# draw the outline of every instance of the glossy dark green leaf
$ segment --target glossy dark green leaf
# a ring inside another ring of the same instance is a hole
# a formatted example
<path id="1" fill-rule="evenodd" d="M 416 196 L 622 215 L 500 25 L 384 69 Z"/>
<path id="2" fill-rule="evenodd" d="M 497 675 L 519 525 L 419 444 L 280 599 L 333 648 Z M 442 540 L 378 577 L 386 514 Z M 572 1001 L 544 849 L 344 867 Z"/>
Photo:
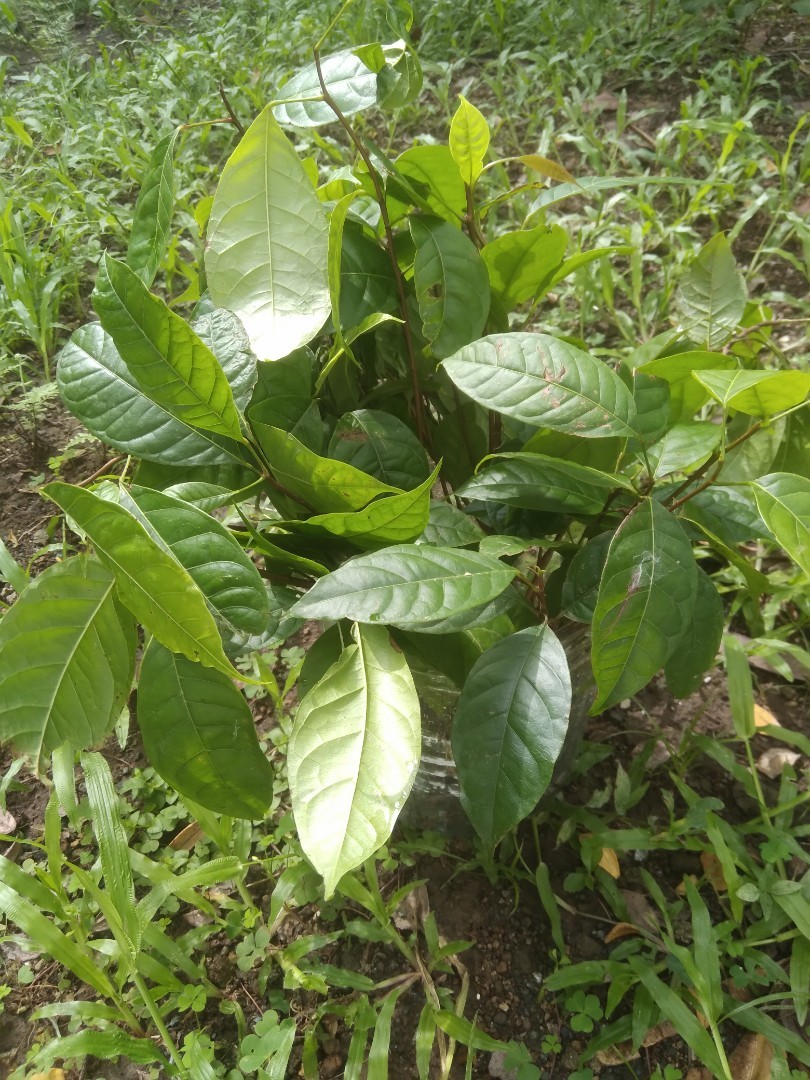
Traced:
<path id="1" fill-rule="evenodd" d="M 503 625 L 503 620 L 512 616 L 516 609 L 526 608 L 514 590 L 507 589 L 489 601 L 458 611 L 448 613 L 419 623 L 417 629 L 422 634 L 443 636 L 460 632 L 476 631 L 486 628 Z"/>
<path id="2" fill-rule="evenodd" d="M 152 153 L 135 206 L 126 261 L 147 286 L 151 285 L 168 248 L 174 197 L 174 176 L 173 161 L 174 147 L 179 133 L 179 129 L 159 142 Z"/>
<path id="3" fill-rule="evenodd" d="M 329 444 L 328 453 L 330 457 L 343 461 L 389 485 L 407 491 L 421 484 L 431 472 L 426 451 L 416 436 L 407 425 L 390 413 L 366 409 L 358 409 L 341 417 L 335 428 Z"/>
<path id="4" fill-rule="evenodd" d="M 765 525 L 745 487 L 727 487 L 715 484 L 692 497 L 682 508 L 683 516 L 707 529 L 730 547 L 756 539 L 773 539 L 773 535 Z"/>
<path id="5" fill-rule="evenodd" d="M 425 216 L 411 218 L 410 225 L 417 250 L 414 265 L 414 282 L 424 335 L 430 343 L 434 356 L 447 357 L 480 336 L 486 322 L 490 304 L 490 288 L 487 270 L 476 248 L 467 236 L 449 222 Z"/>
<path id="6" fill-rule="evenodd" d="M 665 666 L 667 685 L 676 698 L 685 698 L 697 691 L 702 684 L 705 673 L 713 667 L 722 641 L 725 618 L 722 600 L 710 577 L 698 566 L 697 591 L 692 622 Z"/>
<path id="7" fill-rule="evenodd" d="M 388 623 L 406 629 L 421 629 L 426 624 L 461 614 L 486 604 L 500 596 L 515 576 L 515 571 L 496 560 L 472 552 L 424 545 L 395 545 L 381 551 L 355 558 L 316 583 L 294 608 L 293 613 L 303 618 L 332 619 L 348 618 L 357 622 Z"/>
<path id="8" fill-rule="evenodd" d="M 539 454 L 549 457 L 558 458 L 601 471 L 614 472 L 625 443 L 623 439 L 617 437 L 595 440 L 542 428 L 529 438 L 522 448 L 524 452 Z"/>
<path id="9" fill-rule="evenodd" d="M 772 473 L 759 478 L 751 484 L 760 515 L 779 543 L 805 574 L 810 576 L 810 479 L 788 473 Z"/>
<path id="10" fill-rule="evenodd" d="M 421 536 L 417 539 L 416 543 L 447 547 L 465 547 L 479 542 L 485 534 L 475 520 L 451 503 L 439 501 L 435 501 L 430 504 L 429 520 Z"/>
<path id="11" fill-rule="evenodd" d="M 43 493 L 57 504 L 84 532 L 95 547 L 98 558 L 113 572 L 119 598 L 141 624 L 169 649 L 230 674 L 233 670 L 224 653 L 220 636 L 204 597 L 187 571 L 149 535 L 145 528 L 126 510 L 83 489 L 55 481 L 43 488 Z"/>
<path id="12" fill-rule="evenodd" d="M 566 655 L 559 641 L 547 626 L 528 628 L 505 638 L 487 650 L 473 666 L 461 694 L 452 727 L 452 750 L 458 771 L 464 808 L 485 846 L 491 850 L 506 832 L 531 812 L 549 783 L 566 734 L 571 701 L 571 686 Z"/>
<path id="13" fill-rule="evenodd" d="M 67 743 L 80 749 L 99 744 L 110 730 L 130 692 L 135 660 L 136 639 L 134 621 L 115 599 L 113 574 L 91 556 L 78 556 L 53 565 L 36 577 L 0 621 L 0 741 L 11 741 L 18 752 L 32 756 L 38 765 L 48 754 Z"/>
<path id="14" fill-rule="evenodd" d="M 374 313 L 397 313 L 398 301 L 390 258 L 377 241 L 368 236 L 362 227 L 353 221 L 348 221 L 344 227 L 340 276 L 340 321 L 343 328 L 347 330 L 357 326 Z"/>
<path id="15" fill-rule="evenodd" d="M 504 233 L 481 249 L 481 257 L 486 265 L 492 290 L 508 310 L 530 299 L 562 263 L 568 240 L 565 230 L 556 225 Z"/>
<path id="16" fill-rule="evenodd" d="M 592 621 L 597 601 L 599 587 L 613 534 L 612 529 L 599 534 L 579 548 L 571 561 L 562 590 L 562 610 L 567 617 L 588 624 Z"/>
<path id="17" fill-rule="evenodd" d="M 724 484 L 738 483 L 756 479 L 774 470 L 774 462 L 779 452 L 783 438 L 787 421 L 783 419 L 776 419 L 749 436 L 748 431 L 756 421 L 742 414 L 738 414 L 726 427 L 726 443 L 732 442 L 745 433 L 747 439 L 726 453 L 719 477 L 720 482 Z"/>
<path id="18" fill-rule="evenodd" d="M 192 329 L 214 355 L 225 373 L 238 409 L 243 412 L 250 402 L 257 379 L 258 365 L 245 330 L 237 316 L 228 310 L 210 305 L 198 305 L 190 323 Z"/>
<path id="19" fill-rule="evenodd" d="M 302 847 L 315 868 L 323 875 L 326 898 L 331 897 L 341 877 L 372 855 L 388 838 L 413 782 L 420 757 L 420 708 L 414 684 L 404 656 L 392 646 L 385 628 L 355 627 L 354 641 L 300 702 L 288 752 L 288 771 L 292 806 Z"/>
<path id="20" fill-rule="evenodd" d="M 155 769 L 168 784 L 182 795 L 217 813 L 254 820 L 264 816 L 273 798 L 274 770 L 260 748 L 251 711 L 244 697 L 229 679 L 219 672 L 174 654 L 153 640 L 144 654 L 138 690 L 138 721 L 147 757 Z"/>
<path id="21" fill-rule="evenodd" d="M 461 401 L 457 408 L 443 417 L 434 431 L 434 452 L 443 459 L 442 475 L 454 488 L 458 487 L 473 474 L 478 464 L 488 453 L 488 440 L 486 424 L 486 416 L 481 407 L 471 401 Z"/>
<path id="22" fill-rule="evenodd" d="M 688 270 L 680 286 L 678 305 L 683 318 L 682 328 L 691 340 L 710 349 L 722 344 L 738 326 L 744 314 L 747 303 L 745 281 L 737 267 L 727 239 L 723 234 L 718 234 L 705 244 Z"/>
<path id="23" fill-rule="evenodd" d="M 672 426 L 661 439 L 647 449 L 647 459 L 653 470 L 653 475 L 657 478 L 679 472 L 689 473 L 705 463 L 717 449 L 720 443 L 723 432 L 722 426 L 704 421 L 687 421 Z"/>
<path id="24" fill-rule="evenodd" d="M 242 441 L 239 417 L 227 377 L 213 353 L 183 319 L 168 308 L 161 299 L 151 294 L 137 275 L 125 264 L 105 255 L 100 266 L 92 301 L 104 328 L 113 340 L 116 348 L 145 395 L 187 425 L 236 440 Z"/>
<path id="25" fill-rule="evenodd" d="M 238 464 L 234 461 L 219 464 L 182 466 L 141 460 L 137 466 L 134 479 L 143 486 L 159 490 L 165 490 L 180 484 L 203 483 L 226 488 L 234 493 L 249 487 L 259 479 L 257 472 L 249 467 L 247 463 Z"/>
<path id="26" fill-rule="evenodd" d="M 442 365 L 456 386 L 480 404 L 526 423 L 589 438 L 601 438 L 607 435 L 631 435 L 635 409 L 631 393 L 611 368 L 571 345 L 547 335 L 524 333 L 511 333 L 485 337 L 462 349 Z"/>
<path id="27" fill-rule="evenodd" d="M 622 478 L 559 459 L 536 454 L 512 453 L 498 455 L 482 467 L 479 472 L 458 490 L 458 495 L 465 499 L 498 502 L 522 508 L 553 512 L 560 511 L 590 515 L 597 514 L 603 509 L 609 493 L 616 488 L 629 486 Z"/>
<path id="28" fill-rule="evenodd" d="M 636 693 L 666 664 L 690 626 L 697 590 L 697 569 L 690 543 L 679 522 L 656 501 L 647 499 L 640 503 L 618 528 L 611 543 L 601 581 L 593 622 L 592 657 L 598 695 L 593 711 L 602 710 Z"/>
<path id="29" fill-rule="evenodd" d="M 637 369 L 640 373 L 663 379 L 670 385 L 670 417 L 673 422 L 688 420 L 708 401 L 710 396 L 708 390 L 693 377 L 692 373 L 708 369 L 736 369 L 737 363 L 734 357 L 703 350 L 679 353 L 645 362 Z"/>

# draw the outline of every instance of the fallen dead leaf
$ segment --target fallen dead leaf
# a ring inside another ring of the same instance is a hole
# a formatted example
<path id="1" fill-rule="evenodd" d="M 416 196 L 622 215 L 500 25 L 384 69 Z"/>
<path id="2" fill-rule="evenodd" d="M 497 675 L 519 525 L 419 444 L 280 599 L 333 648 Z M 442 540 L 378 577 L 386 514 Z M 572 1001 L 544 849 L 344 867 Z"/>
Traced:
<path id="1" fill-rule="evenodd" d="M 744 1036 L 729 1057 L 729 1064 L 732 1080 L 770 1080 L 773 1055 L 773 1046 L 763 1035 L 750 1033 Z"/>
<path id="2" fill-rule="evenodd" d="M 759 729 L 771 726 L 781 726 L 779 721 L 771 711 L 764 707 L 758 704 L 753 705 L 755 727 Z"/>
<path id="3" fill-rule="evenodd" d="M 787 765 L 794 765 L 802 755 L 794 751 L 781 747 L 774 747 L 764 751 L 757 760 L 756 764 L 759 771 L 771 779 L 779 778 Z"/>
<path id="4" fill-rule="evenodd" d="M 619 940 L 623 938 L 640 934 L 639 928 L 632 923 L 620 922 L 615 925 L 605 936 L 605 942 L 608 943 Z"/>
<path id="5" fill-rule="evenodd" d="M 46 1073 L 41 1073 L 33 1074 L 30 1080 L 65 1080 L 65 1072 L 60 1068 L 52 1068 Z"/>
<path id="6" fill-rule="evenodd" d="M 701 1067 L 693 1067 L 687 1071 L 685 1080 L 712 1080 L 712 1073 L 707 1068 Z"/>
<path id="7" fill-rule="evenodd" d="M 17 823 L 15 817 L 6 810 L 0 809 L 0 834 L 11 835 L 16 828 Z"/>
<path id="8" fill-rule="evenodd" d="M 619 861 L 615 851 L 609 848 L 602 848 L 598 866 L 607 872 L 613 879 L 619 879 L 621 872 Z"/>
<path id="9" fill-rule="evenodd" d="M 639 1049 L 634 1051 L 630 1041 L 597 1051 L 595 1057 L 603 1066 L 620 1066 L 640 1056 L 640 1049 L 652 1047 L 662 1041 L 676 1035 L 676 1031 L 671 1023 L 665 1021 L 649 1030 L 645 1036 Z"/>
<path id="10" fill-rule="evenodd" d="M 686 879 L 684 879 L 675 887 L 675 891 L 678 896 L 684 896 L 686 892 L 686 885 L 685 883 Z M 697 885 L 697 877 L 693 874 L 688 875 L 688 880 L 693 884 Z"/>
<path id="11" fill-rule="evenodd" d="M 198 841 L 203 838 L 205 834 L 200 826 L 197 822 L 192 822 L 181 830 L 169 843 L 169 847 L 178 850 L 191 850 Z"/>
<path id="12" fill-rule="evenodd" d="M 723 873 L 722 866 L 717 856 L 712 851 L 703 851 L 700 855 L 700 861 L 706 877 L 716 892 L 723 892 L 727 891 L 728 887 Z"/>
<path id="13" fill-rule="evenodd" d="M 661 931 L 656 911 L 644 894 L 630 890 L 622 890 L 622 895 L 625 902 L 630 920 L 635 926 L 657 933 Z"/>

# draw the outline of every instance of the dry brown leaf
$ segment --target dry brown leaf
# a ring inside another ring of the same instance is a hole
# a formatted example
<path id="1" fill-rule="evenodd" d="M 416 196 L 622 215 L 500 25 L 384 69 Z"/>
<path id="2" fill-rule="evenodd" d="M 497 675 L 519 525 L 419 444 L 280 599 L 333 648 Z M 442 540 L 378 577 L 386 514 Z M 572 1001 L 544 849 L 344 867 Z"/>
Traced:
<path id="1" fill-rule="evenodd" d="M 727 891 L 728 887 L 723 874 L 722 866 L 717 856 L 712 851 L 703 851 L 700 855 L 700 861 L 706 877 L 716 892 L 723 892 Z"/>
<path id="2" fill-rule="evenodd" d="M 625 902 L 630 921 L 638 927 L 658 933 L 660 929 L 657 912 L 644 894 L 630 890 L 622 890 L 622 896 Z"/>
<path id="3" fill-rule="evenodd" d="M 757 760 L 756 765 L 758 770 L 771 779 L 779 778 L 787 765 L 794 765 L 799 759 L 801 755 L 795 751 L 790 750 L 783 747 L 774 747 L 764 751 Z"/>
<path id="4" fill-rule="evenodd" d="M 640 934 L 639 928 L 632 923 L 620 922 L 615 925 L 605 936 L 605 942 L 608 943 L 619 940 L 623 938 Z"/>
<path id="5" fill-rule="evenodd" d="M 615 851 L 609 848 L 602 848 L 598 866 L 607 872 L 613 879 L 619 879 L 621 872 L 619 861 Z"/>
<path id="6" fill-rule="evenodd" d="M 770 726 L 781 726 L 778 720 L 772 712 L 766 708 L 758 704 L 754 704 L 753 710 L 754 712 L 754 722 L 756 728 L 764 728 Z"/>
<path id="7" fill-rule="evenodd" d="M 624 1065 L 627 1061 L 640 1057 L 640 1048 L 649 1048 L 664 1040 L 676 1036 L 676 1031 L 671 1023 L 665 1021 L 648 1030 L 639 1049 L 634 1051 L 631 1040 L 596 1052 L 595 1058 L 603 1065 L 612 1067 Z"/>
<path id="8" fill-rule="evenodd" d="M 732 1080 L 770 1080 L 773 1055 L 773 1046 L 763 1035 L 750 1033 L 744 1036 L 729 1057 L 729 1064 Z"/>
<path id="9" fill-rule="evenodd" d="M 11 835 L 16 828 L 17 823 L 15 817 L 6 810 L 0 808 L 0 834 Z"/>
<path id="10" fill-rule="evenodd" d="M 712 1074 L 710 1070 L 704 1067 L 693 1067 L 687 1071 L 685 1080 L 712 1080 Z"/>
<path id="11" fill-rule="evenodd" d="M 178 850 L 191 850 L 198 841 L 203 838 L 205 834 L 200 826 L 197 822 L 192 822 L 181 830 L 169 843 L 169 847 Z"/>
<path id="12" fill-rule="evenodd" d="M 52 1068 L 46 1073 L 40 1073 L 34 1074 L 31 1078 L 31 1080 L 65 1080 L 65 1072 L 60 1068 Z"/>
<path id="13" fill-rule="evenodd" d="M 675 891 L 678 896 L 684 896 L 686 892 L 685 878 L 675 887 Z M 697 885 L 697 877 L 693 874 L 688 875 L 688 880 L 693 884 Z"/>

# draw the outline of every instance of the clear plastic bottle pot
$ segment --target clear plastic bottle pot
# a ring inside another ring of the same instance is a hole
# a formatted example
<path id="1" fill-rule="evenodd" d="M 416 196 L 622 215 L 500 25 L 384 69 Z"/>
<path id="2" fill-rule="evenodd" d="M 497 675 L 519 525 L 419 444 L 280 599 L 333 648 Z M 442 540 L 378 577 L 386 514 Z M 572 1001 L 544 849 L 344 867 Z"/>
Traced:
<path id="1" fill-rule="evenodd" d="M 451 750 L 451 726 L 461 690 L 451 679 L 422 662 L 408 658 L 421 703 L 422 727 L 422 757 L 412 791 L 400 816 L 400 824 L 410 828 L 434 831 L 450 837 L 472 837 L 473 829 L 462 808 L 457 773 Z M 595 699 L 595 687 L 590 658 L 590 639 L 587 628 L 580 624 L 569 623 L 555 631 L 566 651 L 572 686 L 572 700 L 566 737 L 545 796 L 556 792 L 565 782 L 578 755 L 583 739 L 590 709 Z"/>

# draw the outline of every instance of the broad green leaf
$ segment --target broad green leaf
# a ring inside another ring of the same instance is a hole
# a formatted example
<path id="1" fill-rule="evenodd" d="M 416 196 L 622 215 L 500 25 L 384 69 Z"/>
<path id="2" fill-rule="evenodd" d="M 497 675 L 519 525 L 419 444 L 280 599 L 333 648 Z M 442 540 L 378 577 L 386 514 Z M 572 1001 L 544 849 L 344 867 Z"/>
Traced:
<path id="1" fill-rule="evenodd" d="M 28 571 L 23 569 L 13 556 L 0 537 L 0 580 L 7 582 L 19 597 L 27 588 L 30 578 Z"/>
<path id="2" fill-rule="evenodd" d="M 377 104 L 377 75 L 357 53 L 358 49 L 346 49 L 321 58 L 321 72 L 329 93 L 344 116 L 350 116 Z M 314 62 L 300 70 L 281 87 L 273 113 L 280 123 L 301 127 L 314 127 L 338 121 L 334 111 L 322 98 L 322 88 Z"/>
<path id="3" fill-rule="evenodd" d="M 527 168 L 545 177 L 561 182 L 576 183 L 575 177 L 562 166 L 556 162 L 537 154 L 519 155 L 513 159 L 520 162 Z"/>
<path id="4" fill-rule="evenodd" d="M 633 426 L 640 442 L 646 445 L 653 443 L 663 436 L 669 424 L 670 419 L 669 400 L 669 387 L 665 380 L 635 371 L 632 377 L 632 389 L 636 410 Z M 630 443 L 631 448 L 636 444 Z"/>
<path id="5" fill-rule="evenodd" d="M 394 313 L 399 310 L 397 292 L 390 259 L 377 240 L 370 237 L 361 226 L 351 220 L 346 222 L 342 237 L 341 279 L 339 312 L 341 325 L 347 331 L 358 326 L 375 313 Z"/>
<path id="6" fill-rule="evenodd" d="M 690 626 L 697 590 L 697 569 L 690 543 L 679 522 L 656 501 L 647 499 L 640 503 L 618 528 L 611 543 L 601 581 L 593 622 L 592 659 L 598 692 L 594 713 L 615 704 L 637 692 L 666 664 Z"/>
<path id="7" fill-rule="evenodd" d="M 724 642 L 724 655 L 727 677 L 727 684 L 730 709 L 736 735 L 742 739 L 751 739 L 756 732 L 753 685 L 748 657 L 741 645 L 734 636 L 728 635 Z"/>
<path id="8" fill-rule="evenodd" d="M 788 472 L 810 478 L 810 409 L 804 408 L 791 414 L 785 418 L 786 431 L 775 459 L 771 464 L 772 472 Z"/>
<path id="9" fill-rule="evenodd" d="M 360 188 L 350 192 L 338 201 L 330 214 L 328 230 L 328 282 L 332 315 L 337 344 L 343 348 L 347 348 L 343 338 L 343 324 L 341 316 L 341 270 L 343 233 L 347 215 L 354 199 L 361 193 Z"/>
<path id="10" fill-rule="evenodd" d="M 416 436 L 407 425 L 390 413 L 376 410 L 358 409 L 341 417 L 334 429 L 328 448 L 328 456 L 347 463 L 382 482 L 405 491 L 412 489 L 422 483 L 430 472 L 426 451 Z"/>
<path id="11" fill-rule="evenodd" d="M 615 469 L 625 442 L 619 438 L 588 439 L 562 432 L 545 429 L 540 429 L 522 447 L 522 451 L 562 459 L 591 468 L 611 471 Z"/>
<path id="12" fill-rule="evenodd" d="M 452 724 L 452 750 L 458 771 L 464 808 L 485 846 L 491 851 L 500 839 L 532 811 L 548 785 L 566 735 L 571 701 L 571 685 L 565 652 L 553 632 L 546 625 L 528 628 L 501 640 L 481 655 L 466 680 Z"/>
<path id="13" fill-rule="evenodd" d="M 239 417 L 227 377 L 213 353 L 183 319 L 169 309 L 163 301 L 150 293 L 139 277 L 125 264 L 105 255 L 100 267 L 93 296 L 94 305 L 103 326 L 112 339 L 122 359 L 146 396 L 187 425 L 242 442 Z"/>
<path id="14" fill-rule="evenodd" d="M 484 410 L 473 401 L 457 399 L 457 408 L 445 415 L 436 426 L 433 439 L 434 452 L 443 459 L 442 475 L 454 488 L 459 486 L 472 475 L 480 461 L 486 456 L 488 449 L 487 419 Z"/>
<path id="15" fill-rule="evenodd" d="M 691 626 L 681 639 L 665 666 L 667 686 L 676 698 L 684 698 L 696 692 L 702 684 L 704 674 L 713 667 L 720 647 L 725 621 L 725 615 L 722 600 L 710 577 L 698 566 L 697 590 Z"/>
<path id="16" fill-rule="evenodd" d="M 454 160 L 458 166 L 461 177 L 465 184 L 470 186 L 474 185 L 483 168 L 484 159 L 489 145 L 490 137 L 488 125 L 481 112 L 461 95 L 459 95 L 460 104 L 451 122 L 449 138 L 449 147 Z"/>
<path id="17" fill-rule="evenodd" d="M 516 507 L 545 511 L 592 515 L 598 514 L 603 509 L 609 493 L 617 487 L 628 488 L 628 483 L 623 478 L 552 457 L 528 453 L 508 453 L 487 459 L 480 471 L 457 491 L 458 496 L 467 499 L 497 502 Z"/>
<path id="18" fill-rule="evenodd" d="M 315 510 L 324 513 L 338 513 L 361 509 L 378 496 L 389 493 L 400 494 L 400 489 L 380 481 L 350 464 L 330 458 L 322 457 L 309 450 L 292 435 L 277 428 L 267 427 L 255 420 L 254 428 L 261 447 L 276 478 L 286 489 L 302 499 Z"/>
<path id="19" fill-rule="evenodd" d="M 326 216 L 295 151 L 273 117 L 271 106 L 267 106 L 247 131 L 226 164 L 215 195 L 208 226 L 208 243 L 205 262 L 208 285 L 214 302 L 238 315 L 246 328 L 253 350 L 260 360 L 277 360 L 312 339 L 330 315 L 327 269 L 328 249 Z"/>
<path id="20" fill-rule="evenodd" d="M 173 157 L 175 144 L 179 133 L 178 129 L 158 143 L 153 152 L 136 202 L 126 259 L 127 264 L 137 273 L 147 287 L 151 285 L 168 248 L 174 197 L 174 180 Z"/>
<path id="21" fill-rule="evenodd" d="M 426 196 L 428 206 L 436 215 L 449 221 L 459 221 L 466 208 L 466 192 L 456 164 L 448 147 L 444 145 L 420 145 L 408 149 L 396 159 L 396 170 L 417 185 L 423 185 L 427 189 Z M 393 223 L 406 215 L 407 207 L 391 196 L 391 216 Z"/>
<path id="22" fill-rule="evenodd" d="M 475 520 L 451 503 L 439 501 L 433 501 L 430 506 L 428 523 L 416 543 L 447 547 L 463 547 L 477 543 L 486 535 Z"/>
<path id="23" fill-rule="evenodd" d="M 486 265 L 492 289 L 508 311 L 531 298 L 562 263 L 568 240 L 565 230 L 556 224 L 550 227 L 540 226 L 533 229 L 505 233 L 482 248 L 481 257 Z"/>
<path id="24" fill-rule="evenodd" d="M 761 477 L 751 484 L 760 515 L 778 542 L 806 575 L 810 576 L 810 479 L 787 473 L 772 473 Z"/>
<path id="25" fill-rule="evenodd" d="M 258 374 L 258 365 L 243 325 L 236 315 L 226 309 L 198 303 L 190 323 L 192 329 L 210 350 L 216 358 L 225 373 L 238 409 L 243 412 L 251 401 Z"/>
<path id="26" fill-rule="evenodd" d="M 708 390 L 713 397 L 725 407 L 753 416 L 764 417 L 771 416 L 801 404 L 810 392 L 810 372 L 793 371 L 707 370 L 695 374 L 695 378 Z"/>
<path id="27" fill-rule="evenodd" d="M 43 757 L 66 743 L 81 749 L 99 744 L 109 732 L 129 694 L 134 670 L 136 638 L 133 620 L 114 598 L 114 578 L 108 569 L 91 556 L 79 556 L 51 566 L 33 580 L 0 621 L 0 741 L 11 741 L 19 753 L 31 755 L 39 765 Z"/>
<path id="28" fill-rule="evenodd" d="M 526 423 L 589 438 L 601 438 L 607 435 L 631 435 L 635 409 L 631 393 L 615 372 L 605 364 L 573 346 L 547 335 L 524 333 L 511 333 L 485 337 L 462 349 L 442 365 L 456 386 L 481 405 Z"/>
<path id="29" fill-rule="evenodd" d="M 206 465 L 239 460 L 239 447 L 234 442 L 192 425 L 148 397 L 121 358 L 112 340 L 99 323 L 90 323 L 78 329 L 60 352 L 57 367 L 57 381 L 62 399 L 69 410 L 97 437 L 110 446 L 144 460 L 188 466 Z M 234 373 L 228 370 L 229 380 Z"/>
<path id="30" fill-rule="evenodd" d="M 119 598 L 143 626 L 168 648 L 231 675 L 233 670 L 223 651 L 220 635 L 202 594 L 186 570 L 149 536 L 145 528 L 124 509 L 83 489 L 55 481 L 43 488 L 43 493 L 57 504 L 84 532 L 95 548 L 99 558 L 113 573 Z"/>
<path id="31" fill-rule="evenodd" d="M 184 467 L 179 465 L 165 464 L 141 460 L 137 466 L 134 478 L 140 485 L 158 490 L 165 490 L 180 484 L 200 483 L 211 484 L 229 489 L 233 494 L 255 485 L 259 480 L 255 466 L 251 469 L 247 463 L 238 464 L 234 461 L 217 464 Z"/>
<path id="32" fill-rule="evenodd" d="M 705 244 L 688 270 L 680 286 L 678 305 L 683 318 L 682 329 L 693 341 L 710 349 L 722 344 L 738 326 L 745 312 L 747 298 L 744 278 L 738 269 L 726 237 L 719 233 Z"/>
<path id="33" fill-rule="evenodd" d="M 405 657 L 394 649 L 384 628 L 355 627 L 354 642 L 303 699 L 298 710 L 288 752 L 288 775 L 295 822 L 304 852 L 323 877 L 326 898 L 331 897 L 341 877 L 371 856 L 388 838 L 412 785 L 420 755 L 420 706 Z"/>
<path id="34" fill-rule="evenodd" d="M 504 620 L 509 621 L 509 616 L 521 608 L 521 615 L 530 615 L 529 610 L 514 591 L 507 589 L 492 599 L 469 608 L 443 614 L 436 618 L 423 621 L 412 626 L 421 634 L 445 636 L 462 632 L 481 631 L 504 625 Z M 481 556 L 496 562 L 497 558 L 490 556 Z M 399 626 L 405 627 L 405 622 L 400 622 Z"/>
<path id="35" fill-rule="evenodd" d="M 138 722 L 148 760 L 168 784 L 182 795 L 217 813 L 252 820 L 262 819 L 273 798 L 274 770 L 260 748 L 251 711 L 244 697 L 229 679 L 219 672 L 174 654 L 153 640 L 146 650 L 142 664 L 138 694 Z"/>
<path id="36" fill-rule="evenodd" d="M 655 478 L 679 472 L 689 473 L 707 461 L 719 446 L 723 432 L 721 425 L 698 421 L 688 421 L 672 425 L 661 440 L 647 448 L 647 459 L 652 467 Z"/>
<path id="37" fill-rule="evenodd" d="M 515 571 L 497 560 L 466 551 L 425 545 L 395 545 L 380 551 L 353 559 L 317 582 L 292 610 L 294 614 L 303 618 L 336 620 L 342 618 L 365 623 L 388 623 L 406 629 L 420 630 L 427 624 L 459 615 L 487 604 L 501 595 L 515 576 Z"/>
<path id="38" fill-rule="evenodd" d="M 416 540 L 423 532 L 428 522 L 431 490 L 438 477 L 439 466 L 421 485 L 410 491 L 377 499 L 362 510 L 353 512 L 318 515 L 301 522 L 285 522 L 282 526 L 294 532 L 318 536 L 326 534 L 345 538 L 361 547 L 373 548 L 392 543 L 400 543 Z"/>
<path id="39" fill-rule="evenodd" d="M 715 484 L 693 496 L 682 508 L 682 516 L 706 528 L 730 547 L 756 539 L 773 540 L 773 535 L 765 525 L 747 491 L 744 487 L 729 487 Z"/>
<path id="40" fill-rule="evenodd" d="M 613 531 L 605 531 L 590 539 L 578 549 L 571 562 L 563 585 L 561 603 L 563 612 L 568 618 L 589 624 L 592 622 L 599 592 L 599 588 L 613 535 Z"/>
<path id="41" fill-rule="evenodd" d="M 130 489 L 129 495 L 135 506 L 135 517 L 140 512 L 146 520 L 149 530 L 153 530 L 178 562 L 186 569 L 213 609 L 231 626 L 248 633 L 259 634 L 266 628 L 270 615 L 264 582 L 249 557 L 229 530 L 206 512 L 167 494 L 136 485 Z"/>
<path id="42" fill-rule="evenodd" d="M 423 72 L 417 56 L 411 48 L 407 48 L 395 63 L 386 63 L 377 74 L 377 98 L 379 106 L 384 109 L 394 109 L 401 108 L 415 100 L 423 87 Z"/>
<path id="43" fill-rule="evenodd" d="M 452 224 L 437 218 L 415 217 L 410 219 L 411 232 L 417 249 L 414 264 L 414 282 L 424 335 L 430 343 L 435 356 L 442 358 L 450 355 L 480 336 L 486 322 L 490 304 L 490 289 L 487 269 L 471 240 Z"/>
<path id="44" fill-rule="evenodd" d="M 709 391 L 693 377 L 691 373 L 708 369 L 718 369 L 729 370 L 737 367 L 737 362 L 734 357 L 706 351 L 690 351 L 652 360 L 641 365 L 637 370 L 642 373 L 664 379 L 670 386 L 670 417 L 673 422 L 690 420 L 694 415 L 710 398 Z"/>

